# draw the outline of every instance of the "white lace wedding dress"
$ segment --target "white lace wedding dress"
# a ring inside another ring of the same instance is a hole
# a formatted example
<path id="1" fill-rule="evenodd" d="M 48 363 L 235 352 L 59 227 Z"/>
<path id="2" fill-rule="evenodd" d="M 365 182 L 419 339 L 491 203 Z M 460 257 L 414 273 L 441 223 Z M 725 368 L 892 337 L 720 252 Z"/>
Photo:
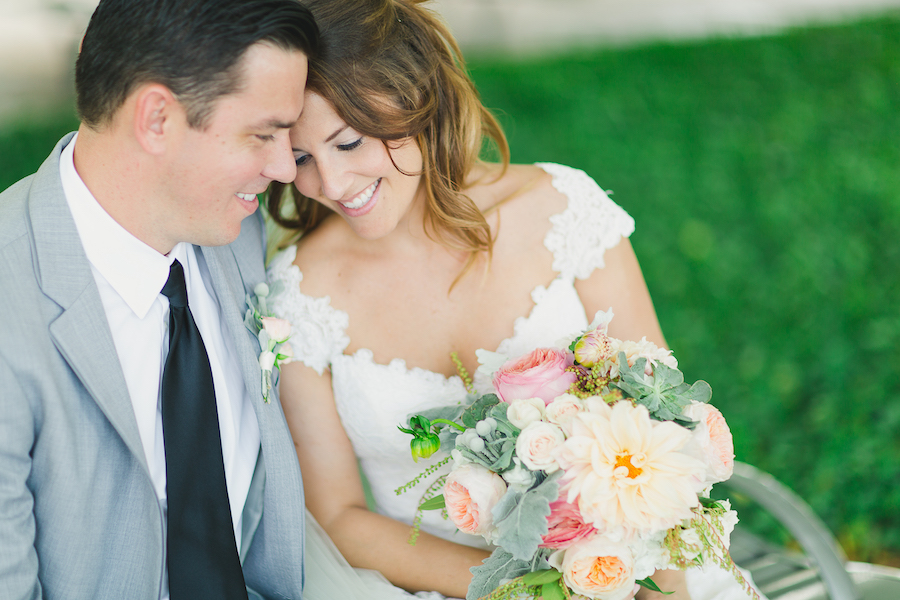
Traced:
<path id="1" fill-rule="evenodd" d="M 320 373 L 330 368 L 337 409 L 371 489 L 379 512 L 410 525 L 425 485 L 399 496 L 394 491 L 416 477 L 426 467 L 411 460 L 408 437 L 397 430 L 398 425 L 406 422 L 409 415 L 423 410 L 462 402 L 466 393 L 461 379 L 407 366 L 399 357 L 386 364 L 374 363 L 372 351 L 363 348 L 351 355 L 343 354 L 350 341 L 346 333 L 350 315 L 331 306 L 329 297 L 315 298 L 302 294 L 302 273 L 293 263 L 297 248 L 291 247 L 274 256 L 269 266 L 269 281 L 282 281 L 285 290 L 271 303 L 275 314 L 293 323 L 292 345 L 296 358 Z M 586 329 L 590 322 L 573 284 L 576 278 L 587 278 L 593 270 L 604 266 L 603 253 L 634 231 L 634 220 L 608 197 L 585 172 L 554 164 L 542 163 L 538 165 L 552 175 L 554 187 L 569 198 L 567 210 L 550 218 L 550 228 L 543 243 L 554 256 L 553 268 L 559 275 L 546 286 L 540 285 L 532 291 L 533 307 L 530 314 L 516 319 L 513 337 L 503 341 L 496 351 L 513 357 L 538 347 L 552 345 L 565 335 Z M 687 578 L 693 600 L 742 600 L 746 598 L 729 573 L 715 568 L 689 570 Z M 451 521 L 442 519 L 438 511 L 426 511 L 422 523 L 423 530 L 458 543 L 486 547 L 483 538 L 457 532 Z M 315 587 L 318 567 L 308 562 L 307 578 Z M 364 597 L 372 598 L 372 587 L 366 587 Z M 485 392 L 485 382 L 476 381 L 476 387 Z M 319 600 L 307 591 L 304 598 Z M 313 536 L 323 535 L 313 526 Z M 396 592 L 385 590 L 385 598 Z M 363 577 L 377 576 L 366 571 Z"/>

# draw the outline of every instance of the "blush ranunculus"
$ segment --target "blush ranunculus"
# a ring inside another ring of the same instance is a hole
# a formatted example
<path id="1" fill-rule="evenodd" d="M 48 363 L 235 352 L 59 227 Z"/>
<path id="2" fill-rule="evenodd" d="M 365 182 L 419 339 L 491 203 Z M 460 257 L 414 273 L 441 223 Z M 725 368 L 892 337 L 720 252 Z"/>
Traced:
<path id="1" fill-rule="evenodd" d="M 566 369 L 574 364 L 574 358 L 566 352 L 552 348 L 539 348 L 526 355 L 506 362 L 493 376 L 493 385 L 499 397 L 507 403 L 517 399 L 540 398 L 547 405 L 556 397 L 566 392 L 576 380 L 576 374 Z"/>
<path id="2" fill-rule="evenodd" d="M 622 600 L 632 593 L 635 582 L 633 567 L 634 563 L 633 555 L 628 546 L 623 543 L 612 542 L 598 535 L 576 543 L 566 549 L 555 552 L 548 558 L 550 565 L 562 573 L 564 582 L 575 592 L 596 600 Z"/>
<path id="3" fill-rule="evenodd" d="M 567 502 L 564 496 L 550 504 L 551 514 L 547 517 L 548 523 L 548 533 L 543 536 L 540 547 L 561 549 L 569 546 L 595 533 L 596 529 L 590 523 L 585 523 L 577 507 Z"/>
<path id="4" fill-rule="evenodd" d="M 733 472 L 735 455 L 732 435 L 723 415 L 717 408 L 709 404 L 696 402 L 684 408 L 683 414 L 698 423 L 692 433 L 691 439 L 686 445 L 683 452 L 701 460 L 706 466 L 706 472 L 701 481 L 701 488 L 729 479 Z"/>
<path id="5" fill-rule="evenodd" d="M 492 510 L 506 492 L 508 486 L 500 476 L 477 464 L 467 464 L 450 471 L 444 486 L 444 498 L 449 517 L 459 530 L 469 534 L 489 535 L 493 528 Z"/>

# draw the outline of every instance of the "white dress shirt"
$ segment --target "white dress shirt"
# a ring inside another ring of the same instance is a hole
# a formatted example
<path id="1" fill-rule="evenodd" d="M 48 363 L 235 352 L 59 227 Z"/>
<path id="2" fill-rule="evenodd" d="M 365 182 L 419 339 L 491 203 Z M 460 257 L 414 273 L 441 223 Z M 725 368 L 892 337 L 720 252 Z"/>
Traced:
<path id="1" fill-rule="evenodd" d="M 180 243 L 167 255 L 161 254 L 135 237 L 115 221 L 99 204 L 76 171 L 73 159 L 77 136 L 61 151 L 60 174 L 65 195 L 101 297 L 136 418 L 141 440 L 155 491 L 165 511 L 166 504 L 166 470 L 161 408 L 161 386 L 163 367 L 168 350 L 168 299 L 160 293 L 168 278 L 171 263 L 176 259 L 183 265 L 190 309 L 204 342 L 209 358 L 215 390 L 226 480 L 237 548 L 241 547 L 241 518 L 260 448 L 259 428 L 230 334 L 221 317 L 221 311 L 202 252 L 190 244 Z"/>

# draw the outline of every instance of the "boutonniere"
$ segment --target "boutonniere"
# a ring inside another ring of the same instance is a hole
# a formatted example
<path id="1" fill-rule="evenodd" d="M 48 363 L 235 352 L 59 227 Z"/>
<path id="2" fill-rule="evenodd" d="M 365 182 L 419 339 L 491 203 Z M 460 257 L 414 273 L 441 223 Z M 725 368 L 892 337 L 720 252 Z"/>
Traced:
<path id="1" fill-rule="evenodd" d="M 246 327 L 258 337 L 261 349 L 259 360 L 261 371 L 261 389 L 264 402 L 269 403 L 269 394 L 273 386 L 273 370 L 279 369 L 281 365 L 289 363 L 293 356 L 292 346 L 287 342 L 291 335 L 291 323 L 285 320 L 274 317 L 267 306 L 267 298 L 275 296 L 278 292 L 282 283 L 278 282 L 271 287 L 264 282 L 259 284 L 254 289 L 255 299 L 248 293 L 247 298 L 248 309 L 244 320 Z"/>

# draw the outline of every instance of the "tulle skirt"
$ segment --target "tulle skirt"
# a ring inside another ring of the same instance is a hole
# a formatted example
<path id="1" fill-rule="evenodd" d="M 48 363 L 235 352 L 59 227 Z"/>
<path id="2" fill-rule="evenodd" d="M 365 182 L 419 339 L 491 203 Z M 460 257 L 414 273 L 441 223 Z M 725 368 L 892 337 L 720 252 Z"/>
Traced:
<path id="1" fill-rule="evenodd" d="M 414 595 L 393 585 L 380 572 L 351 567 L 331 540 L 307 510 L 306 523 L 305 579 L 303 600 L 443 600 L 443 596 L 435 592 L 421 592 Z"/>

